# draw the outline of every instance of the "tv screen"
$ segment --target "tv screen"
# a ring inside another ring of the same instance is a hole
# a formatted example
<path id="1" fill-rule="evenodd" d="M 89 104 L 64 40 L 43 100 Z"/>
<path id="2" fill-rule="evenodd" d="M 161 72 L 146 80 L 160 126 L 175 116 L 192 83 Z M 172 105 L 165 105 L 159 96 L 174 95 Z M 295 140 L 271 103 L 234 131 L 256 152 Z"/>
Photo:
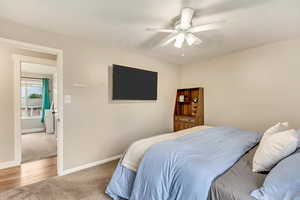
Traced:
<path id="1" fill-rule="evenodd" d="M 142 70 L 134 68 L 117 65 L 113 65 L 113 100 L 157 100 L 157 79 L 158 75 L 157 72 Z"/>

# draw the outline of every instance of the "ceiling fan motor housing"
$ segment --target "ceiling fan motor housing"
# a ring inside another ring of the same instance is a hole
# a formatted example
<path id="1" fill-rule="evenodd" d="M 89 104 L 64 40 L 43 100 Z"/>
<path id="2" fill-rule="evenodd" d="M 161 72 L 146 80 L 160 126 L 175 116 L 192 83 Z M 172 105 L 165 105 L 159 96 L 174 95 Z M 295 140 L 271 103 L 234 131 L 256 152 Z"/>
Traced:
<path id="1" fill-rule="evenodd" d="M 193 26 L 192 25 L 191 23 L 189 26 L 187 25 L 183 28 L 182 29 L 181 24 L 180 20 L 176 22 L 174 26 L 174 29 L 178 31 L 178 32 L 182 31 L 186 31 Z"/>

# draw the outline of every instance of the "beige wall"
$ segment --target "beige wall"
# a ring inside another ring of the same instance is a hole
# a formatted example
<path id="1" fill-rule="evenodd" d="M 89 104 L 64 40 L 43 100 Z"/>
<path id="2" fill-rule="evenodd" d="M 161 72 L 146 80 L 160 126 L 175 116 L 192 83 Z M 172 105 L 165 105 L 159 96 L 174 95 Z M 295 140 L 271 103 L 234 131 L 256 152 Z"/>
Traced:
<path id="1" fill-rule="evenodd" d="M 63 60 L 64 64 L 64 94 L 68 94 L 72 95 L 72 103 L 64 105 L 64 167 L 65 169 L 100 160 L 117 155 L 124 151 L 130 143 L 140 138 L 144 138 L 153 135 L 172 131 L 172 118 L 176 88 L 178 87 L 179 71 L 177 66 L 170 65 L 152 58 L 141 55 L 133 50 L 114 48 L 107 48 L 100 43 L 96 43 L 68 38 L 63 36 L 42 31 L 28 27 L 4 21 L 0 21 L 0 37 L 2 37 L 62 49 L 64 54 Z M 108 71 L 109 65 L 114 64 L 121 64 L 156 71 L 158 72 L 158 101 L 138 102 L 134 103 L 130 102 L 113 103 L 109 100 Z M 73 83 L 81 83 L 88 86 L 85 88 L 73 87 Z M 9 87 L 9 81 L 4 81 L 5 87 Z M 12 95 L 8 97 L 11 102 Z M 11 131 L 11 126 L 7 130 Z"/>
<path id="2" fill-rule="evenodd" d="M 205 123 L 211 125 L 228 125 L 247 129 L 263 131 L 270 125 L 280 121 L 288 121 L 295 127 L 300 127 L 300 114 L 299 110 L 300 106 L 300 53 L 300 40 L 281 42 L 242 51 L 221 57 L 204 61 L 200 61 L 190 65 L 182 66 L 181 87 L 186 87 L 203 86 L 205 89 Z"/>
<path id="3" fill-rule="evenodd" d="M 0 116 L 0 138 L 1 136 L 0 143 L 0 162 L 5 162 L 14 160 L 14 107 L 13 103 L 14 87 L 13 88 L 14 79 L 12 75 L 13 73 L 13 64 L 11 52 L 6 48 L 0 47 L 0 111 L 1 109 Z"/>

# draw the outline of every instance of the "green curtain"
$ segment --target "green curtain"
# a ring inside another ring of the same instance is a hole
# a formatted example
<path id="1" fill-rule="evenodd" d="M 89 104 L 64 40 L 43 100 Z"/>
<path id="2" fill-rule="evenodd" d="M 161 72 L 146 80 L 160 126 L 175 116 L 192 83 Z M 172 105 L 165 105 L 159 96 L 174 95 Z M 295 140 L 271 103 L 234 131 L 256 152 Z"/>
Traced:
<path id="1" fill-rule="evenodd" d="M 41 122 L 43 123 L 45 119 L 45 110 L 46 110 L 50 109 L 51 105 L 49 93 L 49 79 L 45 78 L 43 78 L 42 81 L 43 85 L 42 90 L 42 111 Z"/>

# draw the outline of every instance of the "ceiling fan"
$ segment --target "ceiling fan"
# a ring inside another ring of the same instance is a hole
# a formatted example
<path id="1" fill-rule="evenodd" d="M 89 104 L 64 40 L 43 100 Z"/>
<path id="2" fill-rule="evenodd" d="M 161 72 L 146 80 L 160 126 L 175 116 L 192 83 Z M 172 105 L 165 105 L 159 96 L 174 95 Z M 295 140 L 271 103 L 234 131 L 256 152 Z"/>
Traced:
<path id="1" fill-rule="evenodd" d="M 189 46 L 194 45 L 198 45 L 202 43 L 202 40 L 196 36 L 195 37 L 195 33 L 218 29 L 222 27 L 221 26 L 225 21 L 214 22 L 207 24 L 202 25 L 194 26 L 192 22 L 194 14 L 194 10 L 191 8 L 184 8 L 181 12 L 181 18 L 179 22 L 175 23 L 174 29 L 149 28 L 146 30 L 151 31 L 168 33 L 171 33 L 161 42 L 160 46 L 165 46 L 170 43 L 175 41 L 174 46 L 178 48 L 182 47 L 185 41 L 186 41 Z"/>

